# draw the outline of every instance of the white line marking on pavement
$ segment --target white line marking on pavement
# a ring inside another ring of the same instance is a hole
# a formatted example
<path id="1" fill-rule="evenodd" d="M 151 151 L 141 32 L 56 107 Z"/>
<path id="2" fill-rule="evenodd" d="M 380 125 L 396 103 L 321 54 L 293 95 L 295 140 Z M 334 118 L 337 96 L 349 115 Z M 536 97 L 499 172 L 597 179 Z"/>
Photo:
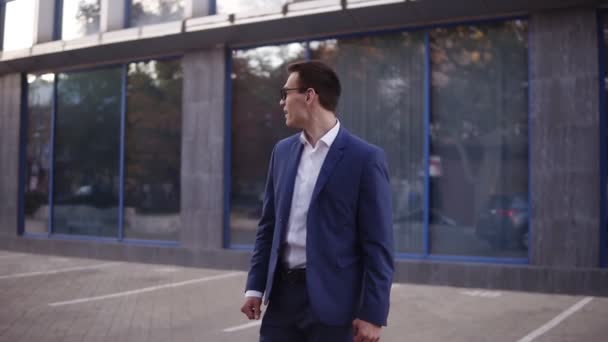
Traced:
<path id="1" fill-rule="evenodd" d="M 7 275 L 0 276 L 0 279 L 18 278 L 25 277 L 41 275 L 46 275 L 62 273 L 74 271 L 102 268 L 117 265 L 120 263 L 105 263 L 103 264 L 91 265 L 59 269 L 46 271 L 42 271 L 23 273 Z"/>
<path id="2" fill-rule="evenodd" d="M 180 270 L 176 268 L 166 267 L 164 268 L 158 268 L 154 270 L 155 272 L 162 273 L 170 273 L 179 271 Z"/>
<path id="3" fill-rule="evenodd" d="M 237 326 L 224 329 L 223 332 L 232 332 L 242 330 L 249 328 L 254 327 L 261 325 L 261 318 L 260 320 Z"/>
<path id="4" fill-rule="evenodd" d="M 9 258 L 18 257 L 22 257 L 25 255 L 21 254 L 10 254 L 6 255 L 0 255 L 0 259 Z"/>
<path id="5" fill-rule="evenodd" d="M 227 278 L 235 276 L 245 274 L 242 272 L 234 272 L 230 273 L 196 279 L 180 282 L 144 288 L 128 291 L 94 297 L 90 297 L 61 302 L 49 303 L 48 306 L 61 306 L 75 304 L 120 297 L 136 294 L 143 293 L 169 288 L 173 288 L 197 283 L 201 283 L 214 280 Z"/>
<path id="6" fill-rule="evenodd" d="M 591 301 L 594 297 L 586 297 L 568 309 L 557 316 L 547 323 L 516 342 L 530 342 L 537 338 L 556 326 L 562 321 L 579 310 Z"/>
<path id="7" fill-rule="evenodd" d="M 470 291 L 465 291 L 461 292 L 461 294 L 474 297 L 495 298 L 502 296 L 501 292 L 492 291 L 472 290 Z"/>

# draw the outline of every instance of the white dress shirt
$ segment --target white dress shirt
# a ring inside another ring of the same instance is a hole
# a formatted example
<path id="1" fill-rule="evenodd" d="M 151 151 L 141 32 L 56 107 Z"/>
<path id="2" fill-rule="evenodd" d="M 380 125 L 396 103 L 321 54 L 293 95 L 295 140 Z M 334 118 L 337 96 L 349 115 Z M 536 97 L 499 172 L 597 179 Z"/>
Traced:
<path id="1" fill-rule="evenodd" d="M 285 266 L 290 269 L 306 267 L 306 234 L 307 230 L 306 219 L 312 196 L 321 168 L 332 144 L 335 140 L 339 131 L 340 125 L 338 120 L 332 129 L 330 129 L 313 147 L 308 140 L 304 132 L 301 133 L 300 140 L 304 146 L 298 167 L 295 181 L 291 206 L 282 261 Z M 262 292 L 250 290 L 245 293 L 245 297 L 262 297 Z"/>

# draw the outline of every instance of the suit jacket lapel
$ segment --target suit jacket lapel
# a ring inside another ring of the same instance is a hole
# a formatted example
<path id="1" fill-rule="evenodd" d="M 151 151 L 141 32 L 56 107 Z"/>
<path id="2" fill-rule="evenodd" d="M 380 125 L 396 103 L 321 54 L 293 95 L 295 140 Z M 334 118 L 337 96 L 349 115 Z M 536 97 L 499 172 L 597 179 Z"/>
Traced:
<path id="1" fill-rule="evenodd" d="M 341 127 L 339 131 L 335 141 L 331 146 L 329 151 L 323 164 L 316 182 L 312 197 L 310 202 L 314 201 L 327 182 L 332 172 L 336 166 L 343 156 L 346 145 L 347 131 Z"/>

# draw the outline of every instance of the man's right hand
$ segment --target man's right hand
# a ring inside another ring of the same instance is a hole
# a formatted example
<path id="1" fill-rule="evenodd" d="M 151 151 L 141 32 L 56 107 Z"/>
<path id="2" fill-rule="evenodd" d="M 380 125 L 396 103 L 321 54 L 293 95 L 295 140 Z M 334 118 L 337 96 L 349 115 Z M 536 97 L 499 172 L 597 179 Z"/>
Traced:
<path id="1" fill-rule="evenodd" d="M 253 319 L 257 320 L 260 318 L 261 314 L 261 307 L 262 299 L 257 297 L 246 297 L 245 302 L 242 307 L 241 310 L 250 320 L 254 320 Z"/>

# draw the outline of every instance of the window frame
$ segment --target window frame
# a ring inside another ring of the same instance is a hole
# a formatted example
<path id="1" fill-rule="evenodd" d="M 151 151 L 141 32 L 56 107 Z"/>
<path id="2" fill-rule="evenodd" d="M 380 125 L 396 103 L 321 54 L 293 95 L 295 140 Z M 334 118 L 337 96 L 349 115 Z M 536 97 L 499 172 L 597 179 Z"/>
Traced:
<path id="1" fill-rule="evenodd" d="M 604 32 L 605 25 L 608 25 L 608 10 L 604 9 L 597 12 L 598 52 L 599 98 L 600 102 L 599 106 L 600 128 L 600 207 L 600 240 L 599 245 L 600 249 L 599 258 L 599 263 L 600 267 L 604 268 L 608 267 L 608 203 L 608 130 L 607 105 L 606 82 L 605 77 L 608 66 L 606 62 L 607 52 L 608 47 L 605 40 L 607 38 Z"/>
<path id="2" fill-rule="evenodd" d="M 127 98 L 128 66 L 132 63 L 158 61 L 182 60 L 184 55 L 171 55 L 161 57 L 130 60 L 118 63 L 102 64 L 87 68 L 78 68 L 54 71 L 49 73 L 54 75 L 53 87 L 50 134 L 49 169 L 49 216 L 47 224 L 47 233 L 41 234 L 25 232 L 25 217 L 24 213 L 25 205 L 26 160 L 28 115 L 29 107 L 28 103 L 29 89 L 27 78 L 28 73 L 22 73 L 22 97 L 20 118 L 21 118 L 19 158 L 18 211 L 17 235 L 28 238 L 40 238 L 64 240 L 93 241 L 156 246 L 177 247 L 181 246 L 181 240 L 130 239 L 124 237 L 124 210 L 125 152 L 125 136 L 127 109 Z M 120 176 L 118 211 L 118 231 L 116 237 L 110 237 L 61 234 L 55 233 L 53 228 L 54 182 L 57 103 L 57 86 L 60 73 L 85 72 L 113 68 L 121 68 L 120 121 L 120 131 L 118 132 L 120 141 L 119 162 L 119 178 Z"/>
<path id="3" fill-rule="evenodd" d="M 4 41 L 5 20 L 6 2 L 8 1 L 2 0 L 4 1 L 0 1 L 0 51 L 3 51 L 4 45 L 3 47 Z"/>

